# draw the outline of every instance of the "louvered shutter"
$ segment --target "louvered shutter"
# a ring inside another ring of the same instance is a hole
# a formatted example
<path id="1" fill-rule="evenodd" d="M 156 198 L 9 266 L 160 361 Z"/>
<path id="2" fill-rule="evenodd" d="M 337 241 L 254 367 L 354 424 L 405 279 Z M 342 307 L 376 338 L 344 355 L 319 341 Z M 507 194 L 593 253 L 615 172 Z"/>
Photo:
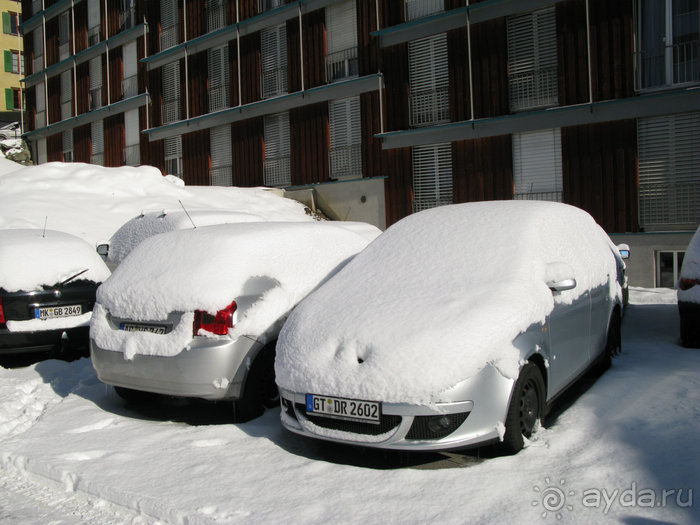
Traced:
<path id="1" fill-rule="evenodd" d="M 62 133 L 63 145 L 62 151 L 63 155 L 63 162 L 73 162 L 73 130 L 67 130 Z"/>
<path id="2" fill-rule="evenodd" d="M 453 203 L 453 189 L 451 145 L 447 143 L 442 144 L 412 147 L 413 177 L 413 189 L 414 195 L 413 212 Z"/>
<path id="3" fill-rule="evenodd" d="M 61 94 L 61 119 L 64 120 L 71 117 L 73 108 L 72 99 L 72 70 L 65 71 L 60 74 Z"/>
<path id="4" fill-rule="evenodd" d="M 211 178 L 211 185 L 222 186 L 232 186 L 232 156 L 231 129 L 230 124 L 216 127 L 210 129 Z"/>
<path id="5" fill-rule="evenodd" d="M 209 86 L 209 112 L 216 111 L 228 107 L 229 103 L 229 62 L 228 45 L 208 50 Z"/>
<path id="6" fill-rule="evenodd" d="M 420 126 L 429 125 L 449 120 L 449 78 L 446 33 L 436 35 L 409 42 L 410 121 L 412 126 Z"/>
<path id="7" fill-rule="evenodd" d="M 263 29 L 261 33 L 262 77 L 262 82 L 263 98 L 266 98 L 287 92 L 287 58 L 286 25 L 282 24 L 275 27 Z"/>
<path id="8" fill-rule="evenodd" d="M 358 75 L 357 24 L 355 2 L 352 0 L 326 7 L 327 61 L 327 81 L 331 82 L 340 79 Z"/>
<path id="9" fill-rule="evenodd" d="M 178 44 L 178 11 L 177 0 L 161 0 L 160 4 L 161 16 L 161 34 L 160 39 L 162 51 Z"/>
<path id="10" fill-rule="evenodd" d="M 205 8 L 207 17 L 207 31 L 212 32 L 225 26 L 226 22 L 226 17 L 225 4 L 224 0 L 206 0 Z"/>
<path id="11" fill-rule="evenodd" d="M 700 221 L 700 138 L 700 113 L 687 113 L 653 118 L 638 119 L 639 193 L 640 226 L 646 230 L 660 230 L 681 227 L 695 227 Z"/>
<path id="12" fill-rule="evenodd" d="M 91 164 L 104 165 L 104 130 L 103 121 L 102 120 L 91 123 L 91 135 L 92 141 Z"/>
<path id="13" fill-rule="evenodd" d="M 162 71 L 163 93 L 163 98 L 162 119 L 163 123 L 173 122 L 180 119 L 180 69 L 178 61 L 163 65 Z"/>
<path id="14" fill-rule="evenodd" d="M 101 1 L 87 1 L 87 12 L 88 28 L 91 29 L 95 27 L 100 25 L 100 7 L 102 3 Z"/>
<path id="15" fill-rule="evenodd" d="M 284 186 L 291 184 L 290 165 L 290 145 L 289 122 L 289 114 L 286 112 L 273 115 L 265 116 L 264 121 L 264 183 L 268 186 Z"/>
<path id="16" fill-rule="evenodd" d="M 356 177 L 362 175 L 361 160 L 361 129 L 360 96 L 329 102 L 329 116 L 330 144 L 329 157 L 331 178 L 338 178 Z"/>
<path id="17" fill-rule="evenodd" d="M 405 4 L 406 14 L 406 20 L 413 20 L 434 14 L 444 10 L 444 0 L 406 0 Z"/>
<path id="18" fill-rule="evenodd" d="M 523 199 L 557 201 L 562 202 L 562 172 L 561 139 L 560 129 L 554 129 L 516 134 L 512 136 L 513 157 L 514 199 Z"/>
<path id="19" fill-rule="evenodd" d="M 544 10 L 517 16 L 508 17 L 507 23 L 510 106 L 512 111 L 555 105 L 558 104 L 557 66 L 556 22 L 555 9 L 549 8 Z"/>
<path id="20" fill-rule="evenodd" d="M 171 174 L 182 178 L 182 136 L 176 136 L 174 137 L 169 137 L 164 139 L 164 151 L 166 174 Z"/>

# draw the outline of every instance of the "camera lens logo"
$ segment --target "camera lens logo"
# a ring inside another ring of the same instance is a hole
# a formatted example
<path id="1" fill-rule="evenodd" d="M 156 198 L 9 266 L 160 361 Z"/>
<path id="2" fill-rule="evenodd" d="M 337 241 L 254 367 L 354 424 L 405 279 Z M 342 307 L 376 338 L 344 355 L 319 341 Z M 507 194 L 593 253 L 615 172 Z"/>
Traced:
<path id="1" fill-rule="evenodd" d="M 562 519 L 562 511 L 566 510 L 573 511 L 573 506 L 566 503 L 566 497 L 575 495 L 575 491 L 570 491 L 566 492 L 564 488 L 565 480 L 561 479 L 558 486 L 552 483 L 550 478 L 546 477 L 544 481 L 546 485 L 543 489 L 536 485 L 533 488 L 534 491 L 540 494 L 540 499 L 532 501 L 532 506 L 536 507 L 541 504 L 544 510 L 541 514 L 542 518 L 547 518 L 550 513 L 554 514 L 557 520 Z"/>

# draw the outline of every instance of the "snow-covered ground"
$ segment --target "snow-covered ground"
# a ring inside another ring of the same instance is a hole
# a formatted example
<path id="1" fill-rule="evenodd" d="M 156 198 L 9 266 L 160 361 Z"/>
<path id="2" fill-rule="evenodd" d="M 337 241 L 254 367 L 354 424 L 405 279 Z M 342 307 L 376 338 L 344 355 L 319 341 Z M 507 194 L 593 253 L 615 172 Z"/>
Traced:
<path id="1" fill-rule="evenodd" d="M 488 452 L 417 455 L 365 450 L 307 440 L 282 430 L 277 408 L 248 424 L 230 425 L 226 406 L 165 401 L 141 408 L 128 407 L 97 379 L 88 359 L 73 362 L 45 361 L 26 368 L 0 369 L 0 522 L 4 524 L 145 523 L 207 524 L 222 523 L 545 523 L 549 522 L 700 523 L 700 352 L 678 346 L 678 318 L 674 291 L 634 289 L 623 325 L 623 354 L 614 360 L 613 368 L 597 379 L 587 378 L 559 404 L 525 449 L 513 457 L 489 457 Z"/>

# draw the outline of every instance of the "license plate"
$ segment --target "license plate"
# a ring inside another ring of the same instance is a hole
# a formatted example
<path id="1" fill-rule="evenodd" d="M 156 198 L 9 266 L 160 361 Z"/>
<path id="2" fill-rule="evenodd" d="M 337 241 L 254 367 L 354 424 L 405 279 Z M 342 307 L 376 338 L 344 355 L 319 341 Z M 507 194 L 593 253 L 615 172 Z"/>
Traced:
<path id="1" fill-rule="evenodd" d="M 381 414 L 379 402 L 367 401 L 316 395 L 314 394 L 306 394 L 306 412 L 313 415 L 327 417 L 351 420 L 357 420 L 366 422 L 379 423 Z"/>
<path id="2" fill-rule="evenodd" d="M 150 325 L 127 323 L 123 323 L 120 325 L 120 329 L 125 331 L 132 332 L 144 332 L 158 334 L 165 334 L 166 330 L 166 327 L 161 325 Z"/>
<path id="3" fill-rule="evenodd" d="M 66 305 L 64 306 L 34 308 L 34 315 L 36 319 L 44 319 L 57 318 L 70 317 L 82 315 L 82 305 Z"/>

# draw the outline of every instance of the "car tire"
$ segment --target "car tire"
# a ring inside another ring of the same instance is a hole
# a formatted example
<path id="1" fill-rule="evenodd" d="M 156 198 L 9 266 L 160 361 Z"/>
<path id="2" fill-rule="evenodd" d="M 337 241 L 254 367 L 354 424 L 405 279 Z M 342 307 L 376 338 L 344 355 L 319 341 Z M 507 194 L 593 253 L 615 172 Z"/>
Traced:
<path id="1" fill-rule="evenodd" d="M 545 386 L 541 371 L 536 364 L 529 362 L 522 369 L 513 389 L 505 424 L 505 432 L 501 445 L 502 451 L 506 454 L 514 454 L 520 451 L 524 445 L 524 438 L 529 438 L 535 428 L 538 421 L 543 417 L 545 401 Z"/>
<path id="2" fill-rule="evenodd" d="M 263 348 L 255 359 L 246 377 L 242 394 L 239 399 L 233 401 L 233 417 L 234 423 L 243 423 L 256 418 L 263 414 L 266 408 L 271 408 L 279 406 L 279 395 L 275 380 L 274 363 L 276 342 L 272 342 Z"/>
<path id="3" fill-rule="evenodd" d="M 136 390 L 123 387 L 115 386 L 114 389 L 117 395 L 129 404 L 142 404 L 152 402 L 156 398 L 157 394 L 154 393 Z"/>
<path id="4" fill-rule="evenodd" d="M 622 344 L 621 337 L 621 320 L 619 312 L 615 310 L 611 317 L 606 341 L 606 345 L 598 366 L 596 370 L 602 374 L 612 366 L 612 358 L 620 353 Z"/>

